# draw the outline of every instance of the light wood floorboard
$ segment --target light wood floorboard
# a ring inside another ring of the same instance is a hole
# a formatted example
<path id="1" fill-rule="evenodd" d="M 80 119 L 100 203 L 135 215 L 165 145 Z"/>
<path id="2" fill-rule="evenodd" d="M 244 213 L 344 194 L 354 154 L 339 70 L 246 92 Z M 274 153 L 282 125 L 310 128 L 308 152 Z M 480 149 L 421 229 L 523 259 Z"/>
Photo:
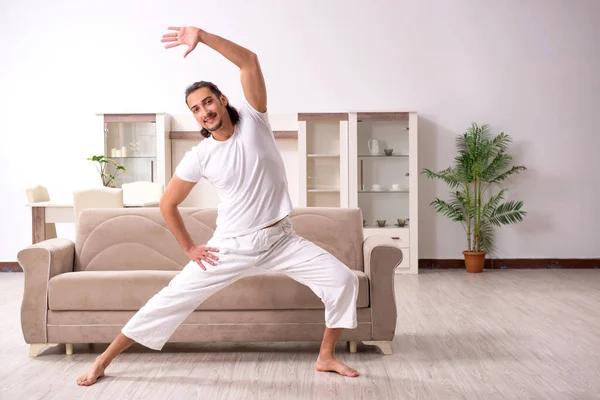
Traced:
<path id="1" fill-rule="evenodd" d="M 338 357 L 361 372 L 361 377 L 353 379 L 313 370 L 320 343 L 168 344 L 161 353 L 135 345 L 114 361 L 107 371 L 107 376 L 92 387 L 77 387 L 75 379 L 107 345 L 74 345 L 74 355 L 66 356 L 64 344 L 45 350 L 36 358 L 31 358 L 20 329 L 20 308 L 24 276 L 20 273 L 0 273 L 0 399 L 288 399 L 600 399 L 600 270 L 498 270 L 472 275 L 460 270 L 423 271 L 419 276 L 396 275 L 396 300 L 398 308 L 398 325 L 392 356 L 384 356 L 374 347 L 358 343 L 358 353 L 349 353 L 345 343 L 339 343 Z"/>

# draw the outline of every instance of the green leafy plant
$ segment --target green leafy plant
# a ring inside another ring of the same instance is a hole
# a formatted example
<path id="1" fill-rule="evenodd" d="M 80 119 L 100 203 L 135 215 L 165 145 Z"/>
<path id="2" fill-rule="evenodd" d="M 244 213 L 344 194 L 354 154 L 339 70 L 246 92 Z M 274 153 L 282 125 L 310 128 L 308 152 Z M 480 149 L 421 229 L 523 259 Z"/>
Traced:
<path id="1" fill-rule="evenodd" d="M 97 169 L 100 175 L 102 180 L 103 186 L 108 186 L 115 181 L 116 177 L 121 173 L 127 173 L 127 172 L 124 166 L 120 165 L 114 160 L 103 155 L 97 156 L 95 155 L 90 158 L 87 158 L 87 160 L 94 162 Z"/>
<path id="2" fill-rule="evenodd" d="M 513 158 L 505 152 L 512 138 L 502 132 L 491 138 L 488 125 L 479 126 L 474 123 L 465 133 L 456 137 L 457 154 L 454 165 L 436 173 L 424 168 L 422 172 L 429 179 L 441 179 L 452 189 L 451 198 L 448 202 L 437 198 L 429 204 L 438 212 L 456 222 L 460 222 L 465 230 L 469 252 L 491 251 L 493 247 L 493 228 L 522 221 L 527 212 L 522 210 L 523 201 L 511 201 L 503 202 L 506 188 L 495 194 L 486 193 L 491 187 L 522 171 L 527 169 L 523 166 L 510 166 Z"/>

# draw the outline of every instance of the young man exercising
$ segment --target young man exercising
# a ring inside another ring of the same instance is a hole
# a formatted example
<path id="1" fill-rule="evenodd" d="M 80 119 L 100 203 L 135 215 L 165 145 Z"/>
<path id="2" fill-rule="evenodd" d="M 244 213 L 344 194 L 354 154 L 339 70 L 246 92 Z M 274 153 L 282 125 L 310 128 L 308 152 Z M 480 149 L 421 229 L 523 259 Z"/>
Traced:
<path id="1" fill-rule="evenodd" d="M 335 347 L 342 329 L 353 329 L 357 327 L 356 304 L 358 292 L 358 278 L 334 256 L 294 232 L 288 216 L 292 209 L 284 166 L 268 120 L 266 87 L 257 56 L 253 52 L 227 40 L 194 27 L 170 27 L 173 32 L 163 35 L 162 42 L 170 42 L 165 48 L 187 45 L 186 57 L 200 42 L 214 49 L 240 68 L 244 99 L 238 113 L 214 84 L 207 82 L 196 82 L 186 90 L 186 103 L 201 127 L 205 139 L 187 153 L 179 164 L 160 201 L 160 209 L 170 229 L 191 260 L 169 284 L 153 297 L 135 314 L 109 346 L 96 360 L 90 369 L 77 378 L 77 384 L 83 386 L 94 384 L 114 358 L 135 342 L 159 351 L 181 323 L 207 298 L 238 279 L 271 271 L 281 272 L 312 289 L 324 301 L 326 327 L 316 365 L 318 371 L 333 371 L 345 376 L 355 377 L 359 375 L 357 371 L 345 365 L 335 357 Z M 186 229 L 178 207 L 201 178 L 210 181 L 218 191 L 220 200 L 216 231 L 207 244 L 195 245 Z"/>

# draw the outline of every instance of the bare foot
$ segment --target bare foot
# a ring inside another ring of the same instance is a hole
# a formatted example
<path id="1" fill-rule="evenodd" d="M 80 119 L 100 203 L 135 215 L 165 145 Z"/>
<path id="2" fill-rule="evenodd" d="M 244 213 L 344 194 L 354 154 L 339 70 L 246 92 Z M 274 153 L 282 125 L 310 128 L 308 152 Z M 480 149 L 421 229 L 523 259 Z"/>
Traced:
<path id="1" fill-rule="evenodd" d="M 97 379 L 104 376 L 104 372 L 106 367 L 98 360 L 96 360 L 91 368 L 77 378 L 77 384 L 80 386 L 90 386 L 96 383 Z"/>
<path id="2" fill-rule="evenodd" d="M 336 372 L 341 375 L 351 377 L 356 377 L 360 375 L 356 370 L 349 367 L 342 363 L 341 361 L 334 357 L 328 358 L 324 358 L 318 357 L 316 364 L 316 370 L 323 372 Z"/>

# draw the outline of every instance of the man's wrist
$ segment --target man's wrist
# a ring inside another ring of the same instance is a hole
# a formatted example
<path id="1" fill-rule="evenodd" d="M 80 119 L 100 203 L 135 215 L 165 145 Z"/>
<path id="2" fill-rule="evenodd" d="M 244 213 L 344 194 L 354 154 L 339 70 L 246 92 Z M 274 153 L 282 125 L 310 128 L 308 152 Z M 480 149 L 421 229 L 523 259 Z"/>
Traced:
<path id="1" fill-rule="evenodd" d="M 199 28 L 197 36 L 199 42 L 205 44 L 206 32 L 207 34 L 207 32 Z"/>

